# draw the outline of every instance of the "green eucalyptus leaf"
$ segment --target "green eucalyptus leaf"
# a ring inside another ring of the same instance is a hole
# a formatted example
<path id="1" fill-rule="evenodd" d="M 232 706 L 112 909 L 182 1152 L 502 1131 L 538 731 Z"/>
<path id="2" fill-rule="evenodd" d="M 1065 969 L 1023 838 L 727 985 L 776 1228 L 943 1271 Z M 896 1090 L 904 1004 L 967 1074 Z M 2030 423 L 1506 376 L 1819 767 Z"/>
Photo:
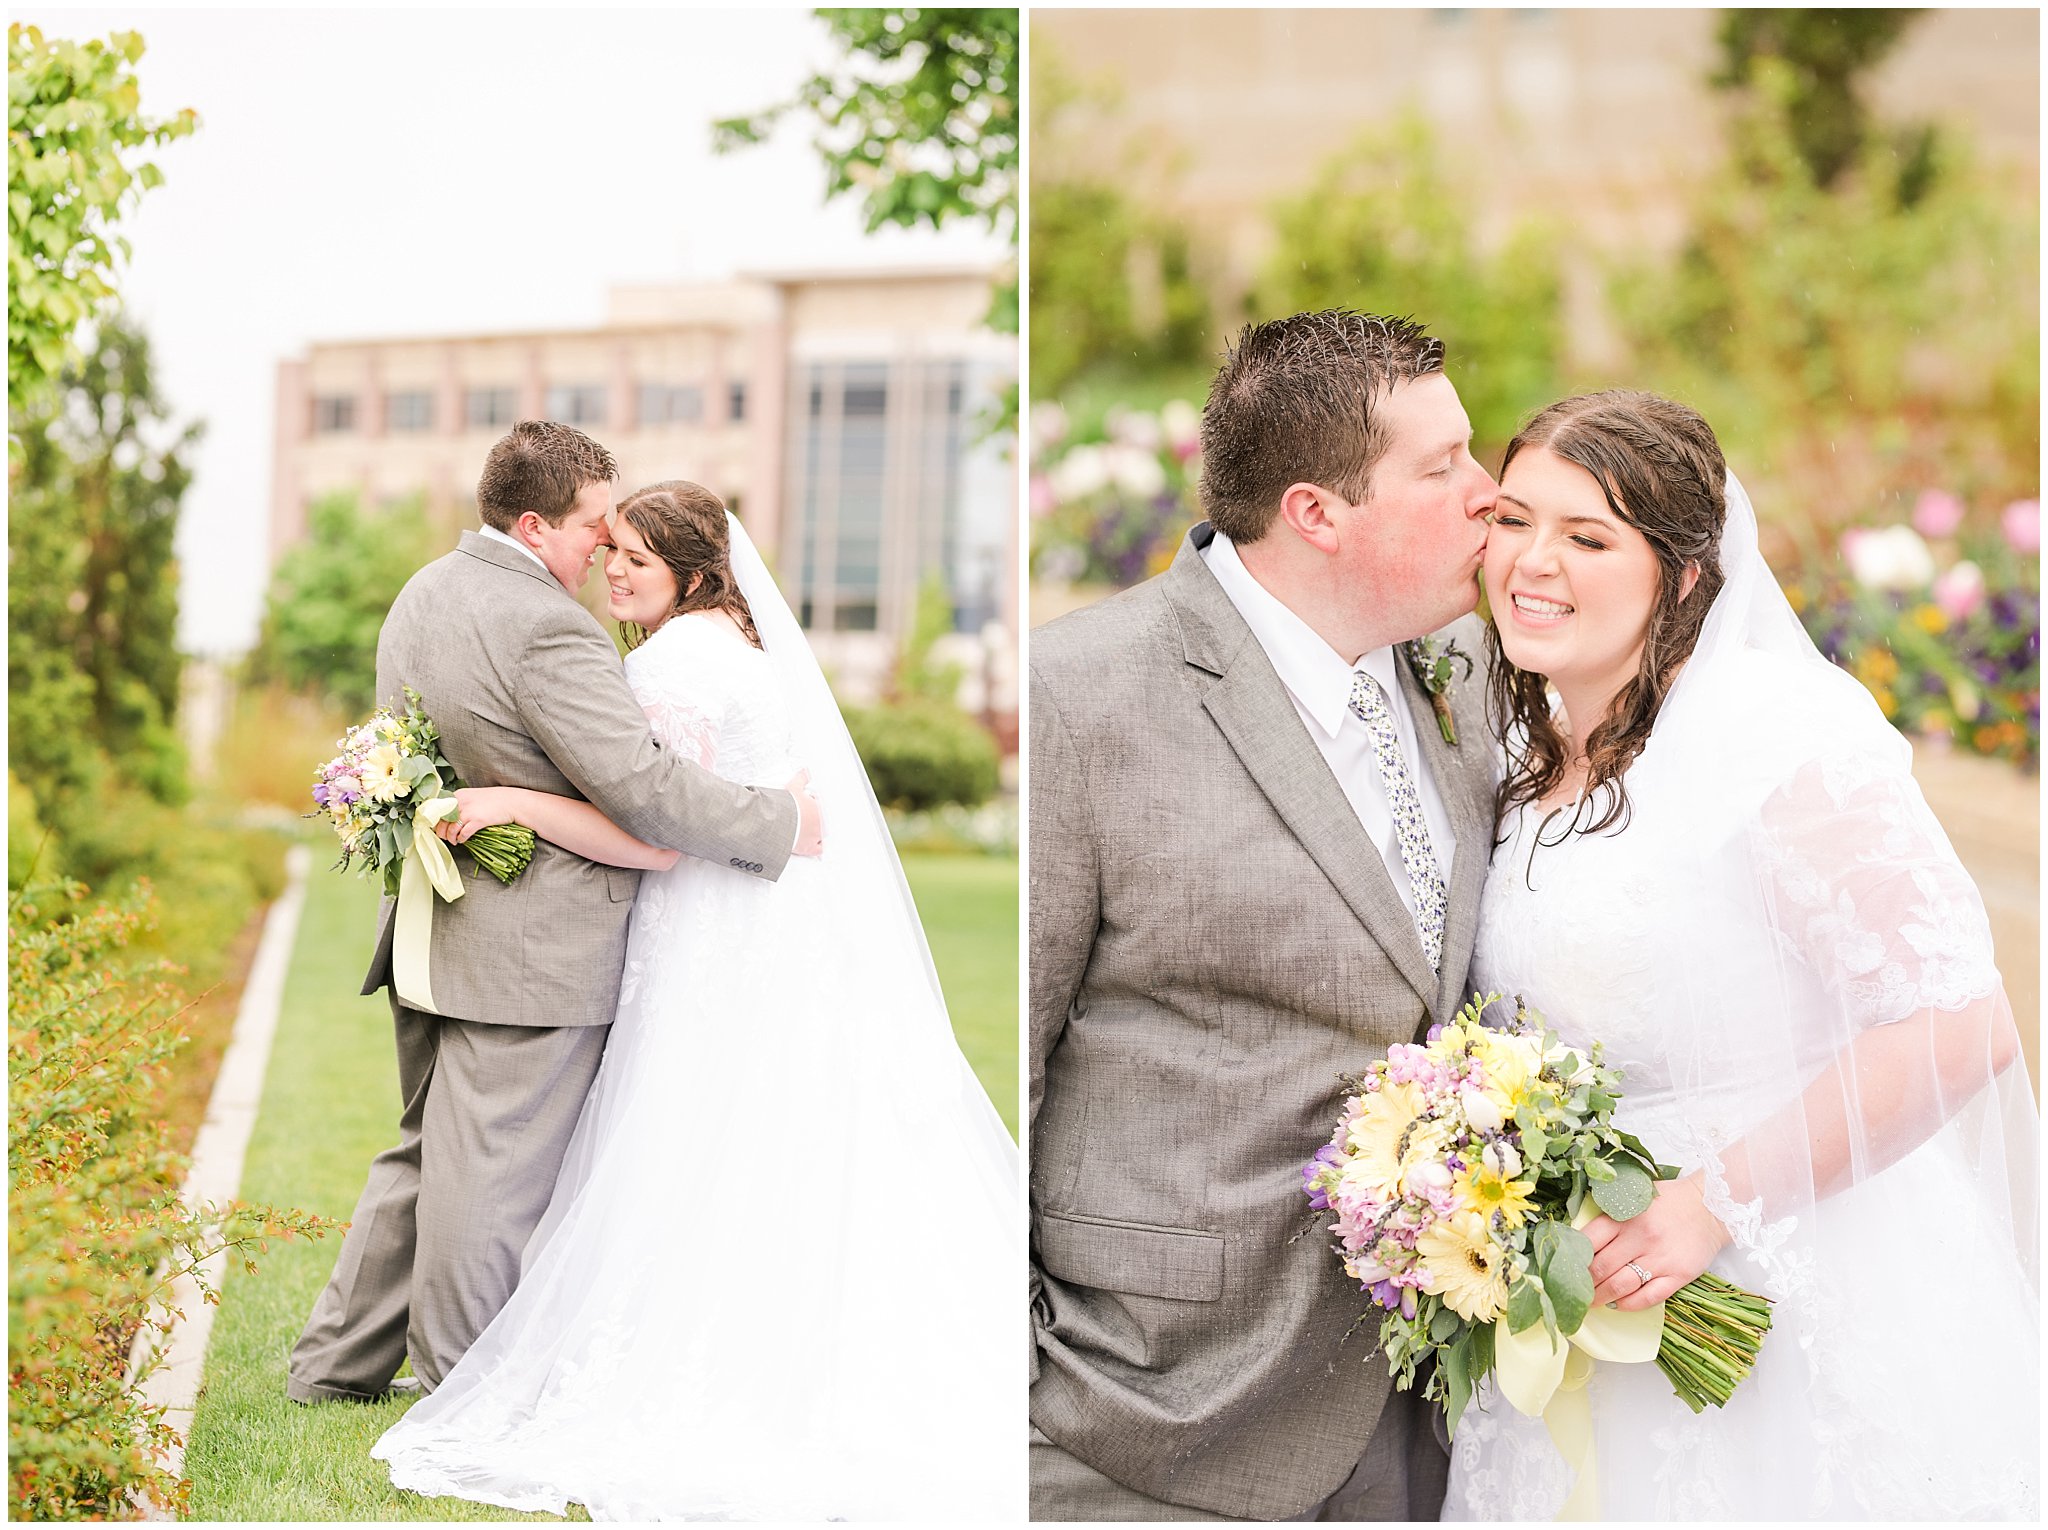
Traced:
<path id="1" fill-rule="evenodd" d="M 1432 1341 L 1439 1344 L 1446 1344 L 1455 1337 L 1462 1323 L 1458 1314 L 1448 1306 L 1442 1306 L 1432 1318 L 1429 1327 L 1429 1336 Z"/>
<path id="2" fill-rule="evenodd" d="M 1462 1339 L 1442 1352 L 1440 1366 L 1446 1382 L 1445 1404 L 1447 1431 L 1453 1437 L 1459 1420 L 1471 1396 L 1472 1376 L 1469 1368 L 1470 1354 L 1469 1340 Z"/>
<path id="3" fill-rule="evenodd" d="M 1543 1311 L 1543 1299 L 1540 1281 L 1525 1277 L 1511 1287 L 1507 1308 L 1506 1317 L 1511 1333 L 1521 1333 L 1542 1319 Z"/>
<path id="4" fill-rule="evenodd" d="M 1596 1160 L 1588 1166 L 1589 1175 L 1594 1182 L 1591 1189 L 1593 1199 L 1603 1213 L 1618 1221 L 1632 1219 L 1648 1209 L 1654 1197 L 1651 1178 L 1639 1165 L 1628 1159 L 1611 1161 Z"/>
<path id="5" fill-rule="evenodd" d="M 1593 1299 L 1594 1283 L 1589 1272 L 1594 1250 L 1588 1238 L 1581 1232 L 1562 1223 L 1545 1223 L 1557 1235 L 1550 1240 L 1550 1252 L 1543 1271 L 1543 1283 L 1557 1318 L 1559 1329 L 1566 1335 L 1576 1333 L 1584 1321 Z"/>

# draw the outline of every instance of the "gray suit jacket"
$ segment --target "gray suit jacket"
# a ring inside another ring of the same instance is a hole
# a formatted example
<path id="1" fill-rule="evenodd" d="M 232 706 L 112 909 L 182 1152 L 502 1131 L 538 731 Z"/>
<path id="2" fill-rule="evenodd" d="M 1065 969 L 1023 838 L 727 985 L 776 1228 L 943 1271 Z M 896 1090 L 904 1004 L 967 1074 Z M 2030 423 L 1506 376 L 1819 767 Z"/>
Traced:
<path id="1" fill-rule="evenodd" d="M 1153 1497 L 1235 1517 L 1285 1519 L 1326 1498 L 1356 1465 L 1390 1391 L 1373 1324 L 1348 1334 L 1365 1305 L 1320 1234 L 1297 1237 L 1310 1218 L 1300 1168 L 1331 1135 L 1344 1091 L 1339 1080 L 1454 1013 L 1462 1000 L 1491 836 L 1492 768 L 1480 676 L 1453 682 L 1458 749 L 1443 744 L 1425 692 L 1401 666 L 1424 757 L 1457 835 L 1441 978 L 1431 974 L 1411 916 L 1264 652 L 1196 552 L 1214 533 L 1202 524 L 1163 576 L 1034 632 L 1031 645 L 1030 1130 L 1035 1358 L 1031 1419 L 1050 1439 L 1108 1476 Z M 1450 630 L 1479 659 L 1479 624 L 1469 617 Z"/>
<path id="2" fill-rule="evenodd" d="M 441 731 L 445 755 L 467 786 L 519 786 L 588 801 L 637 838 L 772 879 L 779 877 L 794 844 L 798 811 L 791 795 L 732 784 L 660 747 L 630 690 L 614 646 L 598 622 L 539 565 L 518 551 L 472 532 L 451 552 L 415 573 L 394 603 L 379 635 L 377 689 L 380 699 L 402 712 L 409 685 Z M 442 1015 L 490 1023 L 537 1026 L 608 1024 L 614 1016 L 638 871 L 603 866 L 541 841 L 529 869 L 505 886 L 457 850 L 467 894 L 452 904 L 435 900 L 431 957 L 434 997 Z M 391 980 L 392 908 L 388 898 L 380 911 L 379 942 L 361 992 L 370 994 Z"/>

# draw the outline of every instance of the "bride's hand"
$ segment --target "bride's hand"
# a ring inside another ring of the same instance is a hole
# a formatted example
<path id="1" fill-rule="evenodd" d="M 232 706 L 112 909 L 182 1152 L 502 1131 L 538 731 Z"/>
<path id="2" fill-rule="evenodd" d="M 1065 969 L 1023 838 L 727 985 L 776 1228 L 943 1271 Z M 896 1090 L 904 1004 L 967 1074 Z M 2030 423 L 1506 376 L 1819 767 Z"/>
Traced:
<path id="1" fill-rule="evenodd" d="M 1726 1227 L 1705 1206 L 1699 1179 L 1690 1175 L 1677 1180 L 1656 1182 L 1653 1204 L 1639 1216 L 1619 1223 L 1603 1215 L 1593 1218 L 1583 1230 L 1595 1249 L 1591 1270 L 1595 1285 L 1594 1300 L 1632 1312 L 1666 1299 L 1706 1270 L 1713 1257 L 1730 1241 Z M 1652 1278 L 1644 1283 L 1636 1270 L 1647 1270 Z"/>
<path id="2" fill-rule="evenodd" d="M 450 843 L 459 844 L 484 827 L 515 823 L 516 788 L 494 787 L 465 787 L 453 793 L 459 809 L 457 817 L 435 825 L 435 833 Z"/>

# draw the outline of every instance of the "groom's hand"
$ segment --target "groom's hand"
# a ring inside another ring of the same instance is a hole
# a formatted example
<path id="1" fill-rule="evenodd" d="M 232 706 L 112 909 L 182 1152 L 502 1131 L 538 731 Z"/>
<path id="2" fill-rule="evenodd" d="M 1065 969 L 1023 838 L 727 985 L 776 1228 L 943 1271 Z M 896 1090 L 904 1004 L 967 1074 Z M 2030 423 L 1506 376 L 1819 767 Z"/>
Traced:
<path id="1" fill-rule="evenodd" d="M 795 799 L 799 813 L 799 828 L 792 854 L 797 856 L 816 857 L 822 853 L 822 818 L 820 806 L 810 791 L 808 770 L 802 770 L 785 786 Z"/>

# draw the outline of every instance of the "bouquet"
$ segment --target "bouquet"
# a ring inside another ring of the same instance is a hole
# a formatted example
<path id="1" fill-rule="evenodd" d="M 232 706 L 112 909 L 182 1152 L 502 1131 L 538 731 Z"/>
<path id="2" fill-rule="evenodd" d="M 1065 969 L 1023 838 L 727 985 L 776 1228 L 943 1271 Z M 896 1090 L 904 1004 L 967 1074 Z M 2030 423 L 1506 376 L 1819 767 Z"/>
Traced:
<path id="1" fill-rule="evenodd" d="M 1450 1023 L 1432 1027 L 1424 1045 L 1396 1045 L 1355 1084 L 1333 1138 L 1302 1170 L 1310 1203 L 1334 1222 L 1337 1255 L 1383 1315 L 1379 1338 L 1398 1388 L 1410 1389 L 1425 1359 L 1437 1360 L 1423 1395 L 1441 1402 L 1453 1432 L 1476 1383 L 1495 1370 L 1502 1394 L 1523 1413 L 1543 1416 L 1564 1439 L 1549 1405 L 1561 1387 L 1584 1383 L 1592 1359 L 1656 1362 L 1692 1411 L 1723 1405 L 1752 1367 L 1770 1322 L 1770 1303 L 1708 1272 L 1658 1306 L 1630 1313 L 1594 1305 L 1590 1242 L 1580 1229 L 1597 1211 L 1623 1221 L 1649 1208 L 1654 1181 L 1678 1175 L 1610 1119 L 1621 1093 L 1620 1073 L 1603 1065 L 1598 1042 L 1583 1055 L 1553 1038 L 1535 1013 L 1521 1008 L 1505 1028 L 1483 1023 L 1492 995 L 1477 997 Z"/>
<path id="2" fill-rule="evenodd" d="M 408 710 L 401 717 L 383 706 L 366 722 L 350 729 L 338 746 L 341 753 L 321 766 L 311 793 L 341 840 L 343 854 L 335 869 L 345 870 L 359 857 L 363 863 L 361 875 L 380 870 L 387 895 L 399 896 L 403 866 L 414 853 L 416 838 L 433 839 L 433 825 L 456 815 L 453 793 L 462 783 L 440 750 L 439 728 L 421 711 L 419 694 L 407 687 Z M 509 883 L 531 863 L 535 845 L 534 831 L 517 825 L 492 825 L 479 830 L 460 846 L 502 883 Z M 423 857 L 435 854 L 424 842 L 419 847 Z"/>

